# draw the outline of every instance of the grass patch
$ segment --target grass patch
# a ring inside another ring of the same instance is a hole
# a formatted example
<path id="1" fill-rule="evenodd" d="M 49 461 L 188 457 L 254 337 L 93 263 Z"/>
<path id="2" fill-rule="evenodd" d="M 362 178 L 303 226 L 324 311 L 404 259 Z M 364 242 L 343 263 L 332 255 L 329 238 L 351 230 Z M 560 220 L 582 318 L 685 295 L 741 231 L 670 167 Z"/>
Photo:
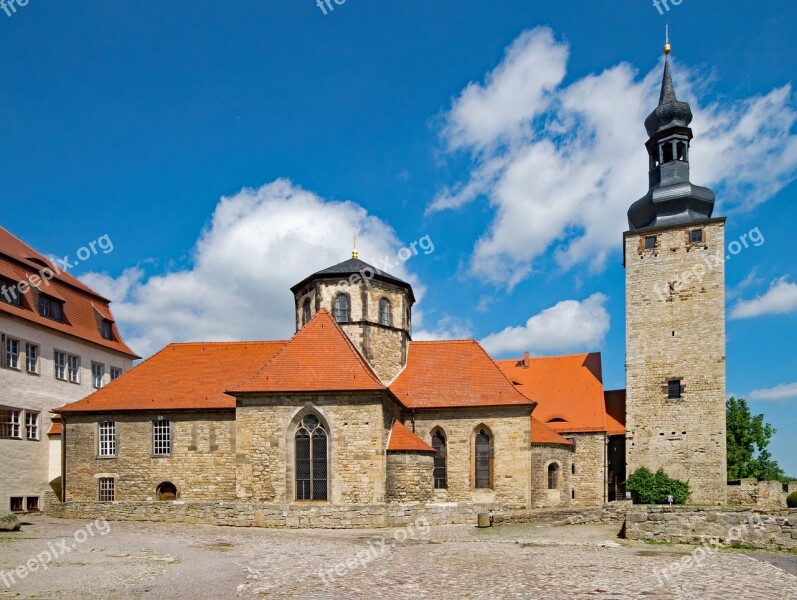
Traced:
<path id="1" fill-rule="evenodd" d="M 660 540 L 645 540 L 645 543 L 651 545 L 667 546 L 671 546 L 675 545 L 673 543 Z"/>

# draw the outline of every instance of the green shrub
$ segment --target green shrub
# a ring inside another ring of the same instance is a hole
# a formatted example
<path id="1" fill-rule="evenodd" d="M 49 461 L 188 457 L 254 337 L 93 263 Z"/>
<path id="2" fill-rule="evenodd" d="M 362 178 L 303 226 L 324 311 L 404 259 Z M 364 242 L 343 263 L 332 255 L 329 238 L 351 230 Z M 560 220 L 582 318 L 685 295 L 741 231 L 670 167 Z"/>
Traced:
<path id="1" fill-rule="evenodd" d="M 795 491 L 788 495 L 787 500 L 787 506 L 790 508 L 797 508 L 797 491 Z"/>
<path id="2" fill-rule="evenodd" d="M 673 496 L 674 504 L 685 504 L 691 495 L 689 483 L 670 478 L 662 468 L 654 474 L 644 466 L 632 474 L 626 481 L 626 489 L 631 492 L 634 503 L 639 504 L 667 504 L 669 495 Z"/>

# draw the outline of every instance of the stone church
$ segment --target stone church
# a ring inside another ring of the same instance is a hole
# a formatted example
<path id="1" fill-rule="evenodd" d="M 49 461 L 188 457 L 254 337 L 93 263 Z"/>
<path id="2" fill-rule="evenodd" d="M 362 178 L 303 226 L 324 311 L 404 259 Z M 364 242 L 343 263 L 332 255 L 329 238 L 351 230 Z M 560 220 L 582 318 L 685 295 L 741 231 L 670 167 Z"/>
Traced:
<path id="1" fill-rule="evenodd" d="M 641 466 L 664 467 L 671 475 L 691 481 L 697 503 L 723 503 L 725 491 L 725 409 L 724 264 L 707 269 L 705 259 L 723 248 L 723 219 L 712 218 L 714 194 L 689 182 L 690 106 L 676 98 L 667 59 L 659 104 L 645 123 L 649 134 L 650 190 L 630 208 L 624 243 L 627 290 L 627 390 L 604 391 L 599 353 L 494 361 L 476 341 L 412 341 L 413 290 L 409 284 L 371 266 L 357 257 L 310 275 L 293 287 L 296 334 L 288 341 L 171 344 L 94 395 L 59 409 L 63 422 L 63 500 L 68 503 L 164 501 L 346 506 L 392 504 L 481 504 L 508 509 L 598 505 L 623 497 L 625 476 Z M 655 293 L 664 284 L 667 294 Z"/>

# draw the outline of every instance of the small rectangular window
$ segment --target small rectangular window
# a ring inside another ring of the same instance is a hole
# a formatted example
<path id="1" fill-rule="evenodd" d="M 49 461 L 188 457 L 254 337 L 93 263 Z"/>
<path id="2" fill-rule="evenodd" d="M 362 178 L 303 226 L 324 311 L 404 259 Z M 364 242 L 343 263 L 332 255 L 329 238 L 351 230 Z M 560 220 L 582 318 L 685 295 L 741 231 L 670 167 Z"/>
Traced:
<path id="1" fill-rule="evenodd" d="M 111 367 L 110 371 L 110 375 L 111 381 L 118 379 L 123 374 L 123 370 L 121 368 Z"/>
<path id="2" fill-rule="evenodd" d="M 171 453 L 172 444 L 171 435 L 171 422 L 167 419 L 153 421 L 152 431 L 153 433 L 153 456 L 169 456 Z"/>
<path id="3" fill-rule="evenodd" d="M 690 235 L 690 239 L 691 243 L 703 243 L 703 229 L 694 229 L 696 230 L 691 230 Z"/>
<path id="4" fill-rule="evenodd" d="M 0 411 L 0 438 L 5 439 L 20 439 L 21 437 L 20 433 L 21 425 L 20 419 L 21 417 L 21 411 L 16 409 L 5 409 Z"/>
<path id="5" fill-rule="evenodd" d="M 35 441 L 39 441 L 39 428 L 40 412 L 26 411 L 26 432 L 27 440 Z"/>
<path id="6" fill-rule="evenodd" d="M 80 357 L 73 355 L 67 355 L 68 377 L 69 382 L 74 383 L 80 383 L 79 373 L 80 367 Z"/>
<path id="7" fill-rule="evenodd" d="M 96 363 L 92 363 L 92 382 L 94 388 L 98 389 L 102 387 L 103 379 L 105 371 L 104 370 L 105 368 L 103 364 Z"/>
<path id="8" fill-rule="evenodd" d="M 39 511 L 39 497 L 27 497 L 26 501 L 27 507 L 27 511 Z"/>
<path id="9" fill-rule="evenodd" d="M 38 368 L 39 346 L 32 344 L 26 344 L 26 369 L 28 373 L 34 374 L 38 373 Z"/>
<path id="10" fill-rule="evenodd" d="M 55 375 L 56 379 L 62 380 L 66 381 L 66 354 L 62 352 L 55 351 L 54 355 Z"/>
<path id="11" fill-rule="evenodd" d="M 23 505 L 24 497 L 10 497 L 10 510 L 13 512 L 23 512 Z"/>
<path id="12" fill-rule="evenodd" d="M 657 237 L 655 236 L 646 236 L 644 241 L 646 250 L 652 250 L 656 248 L 657 246 Z"/>
<path id="13" fill-rule="evenodd" d="M 19 369 L 19 341 L 11 338 L 6 338 L 5 355 L 5 367 L 13 369 Z"/>
<path id="14" fill-rule="evenodd" d="M 111 322 L 107 320 L 102 320 L 102 328 L 101 333 L 103 338 L 107 340 L 113 340 L 113 333 L 112 326 Z"/>
<path id="15" fill-rule="evenodd" d="M 115 479 L 111 477 L 99 478 L 99 502 L 111 502 L 115 501 Z"/>
<path id="16" fill-rule="evenodd" d="M 116 456 L 116 423 L 114 422 L 107 421 L 101 423 L 99 427 L 99 457 L 111 457 Z"/>
<path id="17" fill-rule="evenodd" d="M 668 380 L 668 399 L 680 399 L 682 396 L 682 391 L 681 380 Z"/>

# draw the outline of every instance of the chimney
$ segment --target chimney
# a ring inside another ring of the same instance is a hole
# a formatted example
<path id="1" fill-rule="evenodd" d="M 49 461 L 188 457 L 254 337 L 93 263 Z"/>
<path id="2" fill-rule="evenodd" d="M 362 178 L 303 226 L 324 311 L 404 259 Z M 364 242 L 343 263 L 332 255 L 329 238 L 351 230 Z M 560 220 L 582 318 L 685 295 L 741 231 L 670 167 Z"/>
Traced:
<path id="1" fill-rule="evenodd" d="M 525 350 L 524 354 L 523 363 L 523 368 L 528 369 L 530 365 L 529 356 L 529 352 Z"/>

